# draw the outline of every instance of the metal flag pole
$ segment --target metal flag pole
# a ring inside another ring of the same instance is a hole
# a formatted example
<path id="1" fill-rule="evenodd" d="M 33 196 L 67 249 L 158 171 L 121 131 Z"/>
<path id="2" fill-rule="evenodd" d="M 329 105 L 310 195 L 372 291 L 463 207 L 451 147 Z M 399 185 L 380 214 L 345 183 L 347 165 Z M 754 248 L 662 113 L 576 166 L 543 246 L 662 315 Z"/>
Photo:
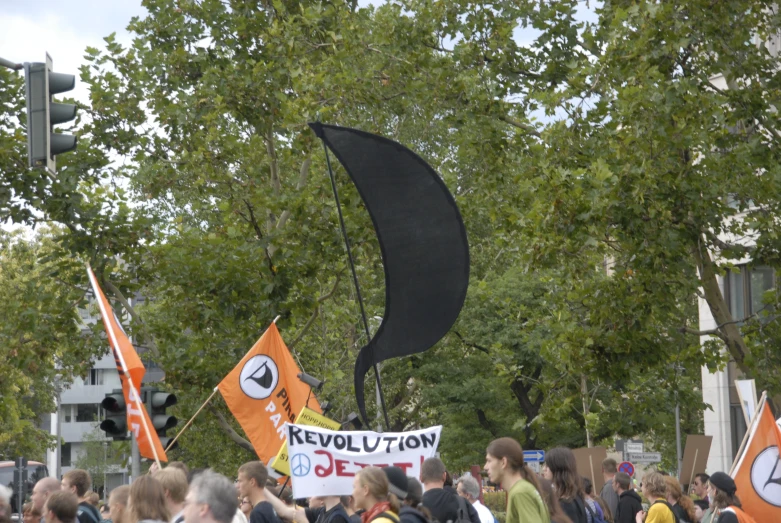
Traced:
<path id="1" fill-rule="evenodd" d="M 358 280 L 349 240 L 341 208 L 337 187 L 330 160 L 328 149 L 324 140 L 323 144 L 329 176 L 336 204 L 342 234 L 346 248 L 350 267 L 363 322 L 367 343 L 371 342 L 367 318 Z M 375 362 L 373 365 L 381 408 L 384 418 L 386 430 L 390 430 L 390 425 L 385 402 L 378 365 Z"/>

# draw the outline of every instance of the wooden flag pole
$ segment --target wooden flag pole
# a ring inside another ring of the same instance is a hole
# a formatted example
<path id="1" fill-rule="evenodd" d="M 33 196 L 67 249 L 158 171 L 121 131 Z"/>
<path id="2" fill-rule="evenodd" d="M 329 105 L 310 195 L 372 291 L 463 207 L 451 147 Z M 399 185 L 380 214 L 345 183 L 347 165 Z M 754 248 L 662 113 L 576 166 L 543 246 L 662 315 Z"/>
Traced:
<path id="1" fill-rule="evenodd" d="M 758 421 L 759 416 L 766 400 L 767 391 L 763 391 L 762 395 L 760 399 L 749 427 L 747 429 L 741 444 L 728 474 L 731 476 L 737 464 L 741 459 L 745 446 L 754 426 Z"/>
<path id="2" fill-rule="evenodd" d="M 113 327 L 110 322 L 108 312 L 101 297 L 102 292 L 99 293 L 99 285 L 89 263 L 87 263 L 88 275 L 99 306 L 104 324 L 111 339 L 114 354 L 120 363 L 130 388 L 129 396 L 131 401 L 135 402 L 137 408 L 141 415 L 141 420 L 148 439 L 151 433 L 146 418 L 143 414 L 143 409 L 142 404 L 138 395 L 138 390 L 134 384 L 118 342 Z M 158 468 L 162 468 L 159 459 L 155 446 L 152 442 L 150 445 Z"/>
<path id="3" fill-rule="evenodd" d="M 193 421 L 203 409 L 211 400 L 218 391 L 218 387 L 215 387 L 212 393 L 189 420 L 181 430 L 177 434 L 175 437 L 169 444 L 164 451 L 168 452 L 184 431 L 191 425 Z"/>

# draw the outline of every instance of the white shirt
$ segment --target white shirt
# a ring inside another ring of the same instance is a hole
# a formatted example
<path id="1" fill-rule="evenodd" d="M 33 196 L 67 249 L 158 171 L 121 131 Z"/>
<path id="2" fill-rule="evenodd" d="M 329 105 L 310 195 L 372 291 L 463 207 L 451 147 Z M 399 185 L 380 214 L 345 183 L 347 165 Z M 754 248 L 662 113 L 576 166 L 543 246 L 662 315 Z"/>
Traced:
<path id="1" fill-rule="evenodd" d="M 480 519 L 481 523 L 494 523 L 494 517 L 489 509 L 478 500 L 473 503 L 473 507 L 474 507 Z"/>

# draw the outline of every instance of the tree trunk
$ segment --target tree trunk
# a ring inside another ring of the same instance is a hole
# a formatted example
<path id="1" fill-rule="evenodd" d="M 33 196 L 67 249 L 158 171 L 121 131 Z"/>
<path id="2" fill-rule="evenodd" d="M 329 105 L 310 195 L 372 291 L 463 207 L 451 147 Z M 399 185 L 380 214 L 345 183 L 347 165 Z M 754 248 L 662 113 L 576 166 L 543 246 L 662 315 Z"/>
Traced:
<path id="1" fill-rule="evenodd" d="M 700 243 L 692 249 L 699 270 L 701 283 L 706 301 L 717 325 L 718 330 L 730 354 L 741 371 L 749 378 L 753 375 L 745 364 L 745 357 L 748 350 L 739 328 L 732 316 L 719 286 L 716 271 L 716 267 L 700 237 Z"/>

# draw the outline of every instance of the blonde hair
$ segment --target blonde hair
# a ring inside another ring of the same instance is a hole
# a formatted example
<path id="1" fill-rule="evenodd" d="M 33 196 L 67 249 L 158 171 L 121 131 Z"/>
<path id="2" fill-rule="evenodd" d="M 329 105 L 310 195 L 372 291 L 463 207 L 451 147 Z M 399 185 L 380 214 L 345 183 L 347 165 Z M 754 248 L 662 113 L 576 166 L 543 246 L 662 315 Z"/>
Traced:
<path id="1" fill-rule="evenodd" d="M 366 467 L 356 473 L 356 477 L 360 485 L 368 487 L 370 495 L 381 502 L 386 500 L 390 502 L 392 512 L 398 514 L 400 507 L 400 501 L 395 495 L 389 492 L 389 484 L 387 476 L 382 469 L 375 467 Z"/>
<path id="2" fill-rule="evenodd" d="M 643 488 L 648 490 L 648 495 L 657 498 L 666 498 L 667 492 L 667 485 L 663 475 L 657 472 L 650 472 L 645 475 L 642 480 Z"/>
<path id="3" fill-rule="evenodd" d="M 181 469 L 170 467 L 156 471 L 152 476 L 160 482 L 164 491 L 167 491 L 171 499 L 175 503 L 183 503 L 187 494 L 188 486 L 186 475 Z"/>
<path id="4" fill-rule="evenodd" d="M 147 520 L 170 521 L 170 515 L 166 505 L 162 484 L 152 476 L 144 475 L 135 480 L 130 488 L 129 499 L 129 523 L 136 523 L 143 520 Z"/>

